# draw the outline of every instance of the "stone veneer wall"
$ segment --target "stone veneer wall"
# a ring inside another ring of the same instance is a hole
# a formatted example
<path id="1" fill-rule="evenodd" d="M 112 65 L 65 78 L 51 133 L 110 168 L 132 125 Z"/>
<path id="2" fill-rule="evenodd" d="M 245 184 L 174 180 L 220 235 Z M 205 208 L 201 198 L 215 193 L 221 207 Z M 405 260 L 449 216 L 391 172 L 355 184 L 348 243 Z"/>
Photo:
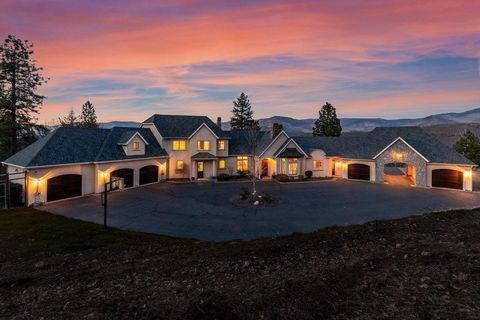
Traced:
<path id="1" fill-rule="evenodd" d="M 416 186 L 420 186 L 423 187 L 427 186 L 427 174 L 426 161 L 401 140 L 399 140 L 382 153 L 376 160 L 376 183 L 384 183 L 384 165 L 395 162 L 399 162 L 414 165 L 416 170 Z M 395 153 L 402 153 L 403 156 L 402 160 L 396 159 L 394 156 Z"/>

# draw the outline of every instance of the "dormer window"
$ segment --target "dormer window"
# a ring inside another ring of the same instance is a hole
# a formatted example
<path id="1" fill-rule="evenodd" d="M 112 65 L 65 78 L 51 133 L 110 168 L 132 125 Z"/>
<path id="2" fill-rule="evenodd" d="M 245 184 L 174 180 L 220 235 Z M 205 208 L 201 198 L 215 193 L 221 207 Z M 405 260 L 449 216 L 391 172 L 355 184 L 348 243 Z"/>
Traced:
<path id="1" fill-rule="evenodd" d="M 210 150 L 210 141 L 206 140 L 199 140 L 201 141 L 197 141 L 197 150 L 202 151 L 206 151 Z"/>
<path id="2" fill-rule="evenodd" d="M 133 143 L 133 151 L 139 151 L 140 149 L 140 142 L 136 141 L 134 142 Z"/>

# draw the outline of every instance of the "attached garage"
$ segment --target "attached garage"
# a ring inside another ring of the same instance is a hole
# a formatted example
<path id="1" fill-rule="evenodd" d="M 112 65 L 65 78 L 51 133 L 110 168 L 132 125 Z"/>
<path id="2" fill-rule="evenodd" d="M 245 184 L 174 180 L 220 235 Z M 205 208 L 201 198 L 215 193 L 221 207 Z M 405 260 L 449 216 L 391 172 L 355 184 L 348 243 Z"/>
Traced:
<path id="1" fill-rule="evenodd" d="M 432 187 L 448 188 L 452 189 L 456 189 L 463 190 L 463 172 L 461 171 L 450 169 L 437 169 L 432 171 Z"/>
<path id="2" fill-rule="evenodd" d="M 140 168 L 139 173 L 140 174 L 139 179 L 139 184 L 141 185 L 158 182 L 159 174 L 159 170 L 158 166 L 154 165 L 151 165 Z"/>
<path id="3" fill-rule="evenodd" d="M 134 183 L 134 170 L 132 169 L 128 169 L 124 168 L 126 169 L 120 169 L 113 171 L 110 173 L 110 177 L 111 181 L 115 179 L 122 179 L 123 181 L 123 186 L 124 188 L 128 188 L 133 187 Z"/>
<path id="4" fill-rule="evenodd" d="M 363 180 L 369 181 L 370 179 L 370 166 L 368 165 L 355 163 L 353 164 L 349 164 L 348 167 L 348 179 Z"/>
<path id="5" fill-rule="evenodd" d="M 47 202 L 69 198 L 73 197 L 82 196 L 82 176 L 75 174 L 68 174 L 54 177 L 47 180 Z"/>

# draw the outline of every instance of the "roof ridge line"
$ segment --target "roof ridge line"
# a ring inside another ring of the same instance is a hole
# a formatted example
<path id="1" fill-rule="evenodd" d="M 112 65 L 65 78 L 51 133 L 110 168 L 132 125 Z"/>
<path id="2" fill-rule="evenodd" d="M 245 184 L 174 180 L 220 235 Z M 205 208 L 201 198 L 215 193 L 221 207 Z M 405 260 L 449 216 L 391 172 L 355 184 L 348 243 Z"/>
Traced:
<path id="1" fill-rule="evenodd" d="M 50 141 L 53 136 L 56 135 L 56 134 L 61 127 L 58 128 L 57 128 L 52 132 L 48 136 L 48 134 L 44 137 L 46 140 L 42 147 L 36 151 L 34 155 L 33 155 L 28 163 L 27 167 L 29 166 L 40 152 Z M 41 140 L 36 140 L 39 141 Z"/>
<path id="2" fill-rule="evenodd" d="M 103 142 L 101 147 L 99 151 L 94 160 L 94 162 L 97 162 L 105 147 L 107 142 L 111 135 L 113 131 L 113 128 L 116 128 L 114 127 L 111 128 L 107 130 L 111 130 L 110 131 Z"/>

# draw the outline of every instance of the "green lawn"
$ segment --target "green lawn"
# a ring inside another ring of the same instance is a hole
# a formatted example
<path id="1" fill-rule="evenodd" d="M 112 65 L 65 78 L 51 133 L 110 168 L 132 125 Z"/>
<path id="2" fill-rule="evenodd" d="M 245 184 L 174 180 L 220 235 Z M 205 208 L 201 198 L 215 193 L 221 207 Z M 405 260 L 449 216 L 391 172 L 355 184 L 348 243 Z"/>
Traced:
<path id="1" fill-rule="evenodd" d="M 102 226 L 70 219 L 31 209 L 0 211 L 0 318 L 99 318 L 144 319 L 148 318 L 185 319 L 313 319 L 445 318 L 474 319 L 480 311 L 480 211 L 454 211 L 356 226 L 327 228 L 314 233 L 248 241 L 232 241 L 218 244 L 109 229 L 103 231 Z"/>

